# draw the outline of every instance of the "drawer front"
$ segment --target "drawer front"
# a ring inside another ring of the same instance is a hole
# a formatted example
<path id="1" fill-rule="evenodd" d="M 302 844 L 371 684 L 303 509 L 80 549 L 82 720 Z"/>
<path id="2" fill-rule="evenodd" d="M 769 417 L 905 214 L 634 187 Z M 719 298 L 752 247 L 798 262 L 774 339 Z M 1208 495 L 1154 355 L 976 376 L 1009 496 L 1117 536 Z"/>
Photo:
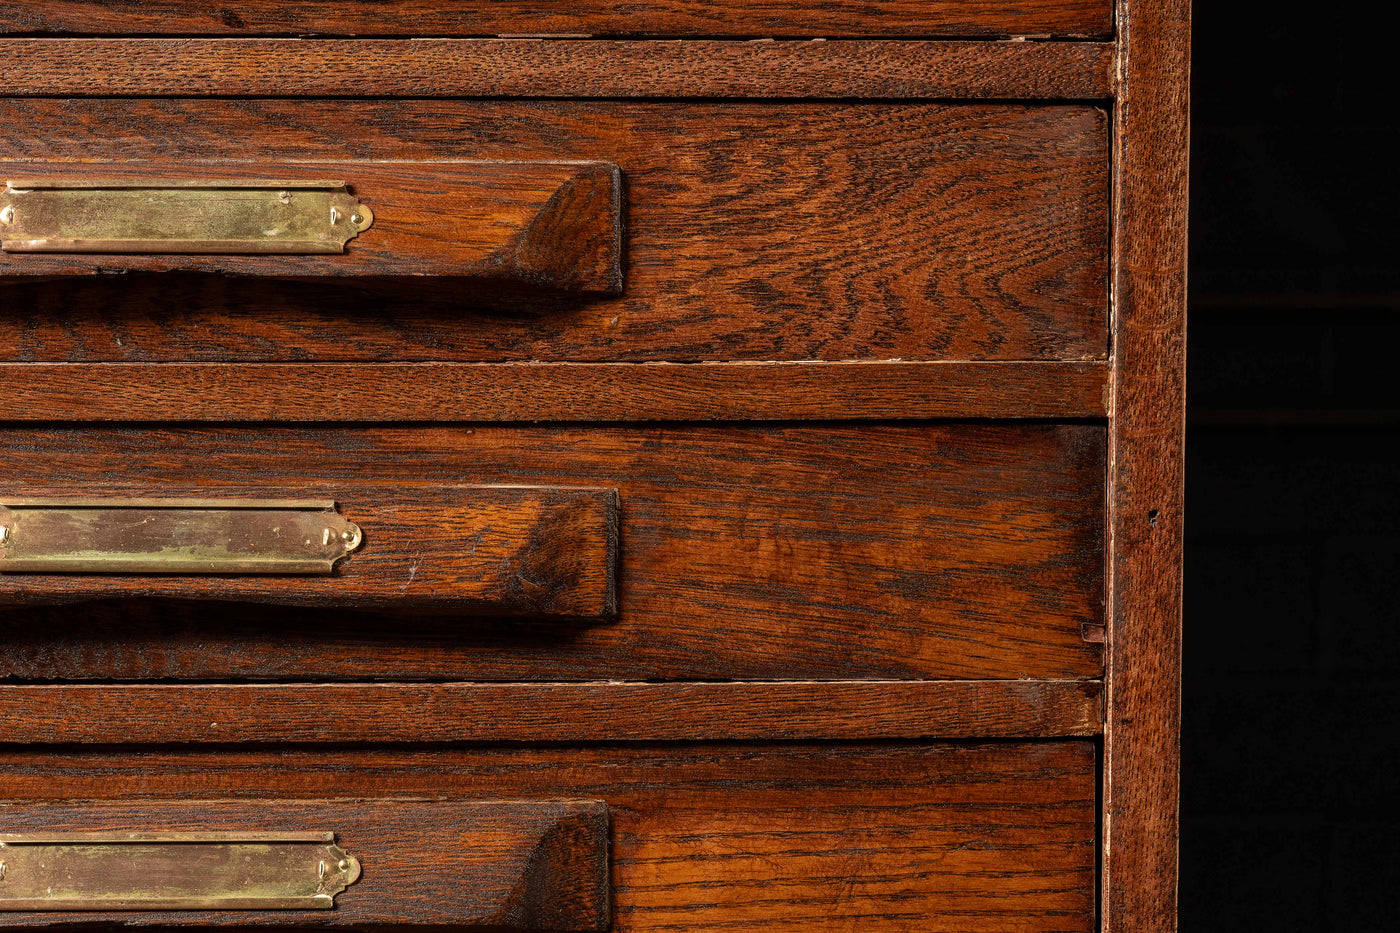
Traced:
<path id="1" fill-rule="evenodd" d="M 736 36 L 978 36 L 1023 35 L 1104 36 L 1111 30 L 1111 4 L 1106 0 L 927 0 L 878 0 L 857 4 L 801 0 L 779 4 L 766 0 L 650 0 L 644 3 L 621 3 L 616 0 L 573 0 L 541 3 L 537 0 L 384 0 L 372 3 L 346 3 L 341 0 L 245 0 L 241 2 L 197 3 L 190 0 L 144 0 L 140 3 L 113 4 L 97 0 L 32 0 L 0 9 L 0 33 L 116 35 L 126 34 L 293 35 L 383 35 Z"/>
<path id="2" fill-rule="evenodd" d="M 1100 646 L 1084 641 L 1084 627 L 1101 624 L 1103 592 L 1104 429 L 1091 424 L 912 424 L 891 425 L 324 427 L 33 429 L 6 434 L 9 467 L 1 500 L 18 516 L 5 559 L 45 557 L 45 538 L 24 533 L 25 502 L 78 495 L 110 506 L 131 500 L 316 498 L 337 504 L 336 520 L 357 525 L 364 541 L 336 558 L 330 575 L 250 575 L 215 566 L 208 573 L 45 573 L 43 564 L 0 576 L 0 596 L 14 621 L 0 641 L 2 675 L 22 679 L 358 680 L 788 679 L 1096 677 L 1102 670 Z M 160 542 L 146 536 L 121 559 L 143 561 Z M 102 551 L 102 533 L 91 532 L 72 549 Z"/>
<path id="3" fill-rule="evenodd" d="M 1103 359 L 1107 352 L 1109 127 L 1105 111 L 1089 105 L 491 101 L 39 100 L 0 101 L 0 149 L 25 176 L 136 178 L 174 183 L 193 178 L 247 178 L 252 162 L 295 179 L 343 181 L 374 218 L 334 255 L 181 256 L 0 252 L 7 305 L 25 310 L 0 320 L 0 358 L 11 361 L 523 361 L 625 361 L 913 359 L 1006 360 Z M 456 215 L 486 187 L 510 205 L 504 228 L 463 223 Z M 587 182 L 533 177 L 564 161 L 597 165 Z M 103 273 L 184 270 L 116 277 Z"/>
<path id="4" fill-rule="evenodd" d="M 698 746 L 436 751 L 212 752 L 3 753 L 10 804 L 0 809 L 7 830 L 131 832 L 178 829 L 332 830 L 340 847 L 360 862 L 363 876 L 335 896 L 333 909 L 273 913 L 248 911 L 92 913 L 0 912 L 0 926 L 51 926 L 109 921 L 158 926 L 266 924 L 358 927 L 453 924 L 471 929 L 596 930 L 601 821 L 609 821 L 611 929 L 619 931 L 714 930 L 1031 931 L 1093 930 L 1095 911 L 1096 752 L 1091 742 L 980 745 Z M 450 798 L 433 804 L 382 799 L 423 795 Z M 113 801 L 67 803 L 70 794 Z"/>

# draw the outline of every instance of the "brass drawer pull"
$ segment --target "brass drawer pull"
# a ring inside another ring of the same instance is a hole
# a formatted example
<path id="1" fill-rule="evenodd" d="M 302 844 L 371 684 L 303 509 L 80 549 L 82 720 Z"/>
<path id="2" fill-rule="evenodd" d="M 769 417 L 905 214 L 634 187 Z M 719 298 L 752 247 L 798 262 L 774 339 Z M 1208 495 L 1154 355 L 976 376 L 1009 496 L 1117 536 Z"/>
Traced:
<path id="1" fill-rule="evenodd" d="M 0 863 L 7 864 L 0 885 L 0 925 L 53 930 L 70 927 L 172 930 L 238 926 L 459 933 L 472 929 L 524 933 L 605 933 L 611 920 L 610 821 L 606 803 L 585 799 L 474 800 L 341 797 L 293 800 L 254 796 L 243 799 L 9 800 L 0 808 Z M 331 825 L 336 831 L 285 831 Z"/>
<path id="2" fill-rule="evenodd" d="M 361 530 L 338 513 L 334 502 L 218 499 L 59 499 L 0 500 L 0 572 L 55 573 L 303 574 L 322 575 L 331 574 L 337 562 L 361 545 Z"/>
<path id="3" fill-rule="evenodd" d="M 0 911 L 252 910 L 333 909 L 335 897 L 360 877 L 360 861 L 337 846 L 334 833 L 66 833 L 0 834 Z"/>
<path id="4" fill-rule="evenodd" d="M 347 242 L 373 225 L 372 211 L 349 193 L 344 181 L 294 180 L 175 180 L 104 178 L 11 179 L 0 193 L 0 249 L 9 252 L 216 254 L 341 254 Z"/>
<path id="5" fill-rule="evenodd" d="M 0 162 L 0 264 L 0 284 L 54 276 L 185 272 L 328 282 L 347 281 L 452 300 L 493 290 L 619 295 L 623 289 L 622 178 L 616 164 L 592 161 L 352 161 L 328 162 L 144 162 L 30 163 Z M 322 294 L 317 300 L 335 305 L 336 299 Z M 465 279 L 479 286 L 464 294 Z"/>
<path id="6" fill-rule="evenodd" d="M 620 495 L 612 488 L 496 485 L 381 486 L 339 481 L 335 487 L 354 523 L 332 501 L 145 498 L 146 490 L 103 488 L 103 498 L 11 498 L 0 492 L 0 607 L 127 599 L 168 599 L 349 609 L 357 611 L 510 616 L 577 621 L 613 619 L 617 613 Z M 296 488 L 296 479 L 284 476 L 273 492 Z M 312 489 L 320 481 L 300 477 Z"/>

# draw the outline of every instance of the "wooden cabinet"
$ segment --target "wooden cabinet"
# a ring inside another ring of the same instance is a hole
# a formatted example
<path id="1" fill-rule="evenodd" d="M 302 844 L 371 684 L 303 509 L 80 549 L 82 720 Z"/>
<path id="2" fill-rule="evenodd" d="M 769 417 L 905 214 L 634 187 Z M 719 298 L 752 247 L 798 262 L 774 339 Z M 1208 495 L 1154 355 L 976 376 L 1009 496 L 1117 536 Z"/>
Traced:
<path id="1" fill-rule="evenodd" d="M 505 2 L 96 3 L 43 0 L 0 12 L 0 547 L 0 926 L 567 930 L 1170 931 L 1175 925 L 1187 10 L 1173 0 L 1022 0 L 860 4 Z"/>

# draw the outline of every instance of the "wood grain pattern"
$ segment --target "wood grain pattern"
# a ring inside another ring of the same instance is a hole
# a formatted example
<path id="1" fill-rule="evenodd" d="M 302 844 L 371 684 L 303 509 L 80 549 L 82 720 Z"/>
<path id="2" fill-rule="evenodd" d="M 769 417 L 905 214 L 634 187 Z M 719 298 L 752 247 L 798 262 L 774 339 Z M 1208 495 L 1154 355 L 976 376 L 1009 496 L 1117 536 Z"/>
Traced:
<path id="1" fill-rule="evenodd" d="M 620 298 L 482 296 L 463 289 L 435 301 L 403 290 L 401 280 L 370 288 L 212 276 L 101 276 L 3 287 L 7 313 L 0 317 L 0 359 L 19 361 L 384 361 L 388 360 L 559 361 L 938 359 L 1102 359 L 1107 355 L 1108 115 L 1091 106 L 568 102 L 162 101 L 0 101 L 0 152 L 76 172 L 86 160 L 486 159 L 580 159 L 617 163 L 626 183 L 626 295 Z"/>
<path id="2" fill-rule="evenodd" d="M 6 833 L 98 833 L 335 832 L 338 846 L 361 861 L 363 876 L 338 896 L 334 909 L 314 912 L 292 910 L 64 912 L 49 911 L 0 913 L 0 924 L 15 928 L 71 928 L 106 923 L 127 927 L 214 927 L 313 926 L 317 928 L 433 928 L 592 933 L 610 928 L 609 826 L 606 805 L 597 801 L 420 801 L 355 799 L 232 801 L 48 802 L 40 806 L 0 802 L 0 821 Z"/>
<path id="3" fill-rule="evenodd" d="M 445 795 L 457 798 L 594 798 L 608 804 L 613 830 L 613 929 L 625 933 L 720 929 L 750 931 L 874 931 L 878 933 L 998 933 L 1009 930 L 1085 933 L 1095 928 L 1096 749 L 1091 741 L 915 745 L 683 745 L 539 748 L 302 750 L 284 749 L 130 751 L 68 749 L 0 752 L 8 796 L 47 802 L 73 795 L 141 801 L 169 795 L 190 800 L 229 794 L 246 801 L 296 797 Z"/>
<path id="4" fill-rule="evenodd" d="M 1108 624 L 1109 685 L 1105 751 L 1103 916 L 1105 933 L 1173 933 L 1177 927 L 1181 671 L 1182 556 L 1184 516 L 1185 357 L 1189 112 L 1190 3 L 1179 0 L 1133 0 L 1119 5 L 1123 31 L 1119 65 L 1125 78 L 1117 119 L 1113 413 L 1110 432 L 1110 557 L 1112 572 Z"/>
<path id="5" fill-rule="evenodd" d="M 1108 36 L 1113 10 L 1108 0 L 898 0 L 869 0 L 860 3 L 805 0 L 648 0 L 623 4 L 613 0 L 357 0 L 248 0 L 196 3 L 191 0 L 150 0 L 118 4 L 105 0 L 29 0 L 0 8 L 0 33 L 115 35 L 129 34 L 290 35 L 416 35 L 449 36 L 491 35 L 706 36 L 1001 36 Z"/>
<path id="6" fill-rule="evenodd" d="M 7 741 L 46 744 L 122 743 L 137 735 L 143 743 L 245 742 L 306 744 L 372 742 L 581 742 L 756 740 L 871 740 L 876 739 L 1094 736 L 1101 730 L 1101 685 L 1093 681 L 1020 681 L 1006 681 L 501 684 L 465 683 L 418 684 L 160 685 L 76 685 L 0 686 L 0 723 Z"/>
<path id="7" fill-rule="evenodd" d="M 81 420 L 90 421 L 603 421 L 996 418 L 1103 418 L 1107 412 L 1107 365 L 1100 362 L 937 362 L 631 364 L 565 363 L 257 364 L 0 363 L 0 418 L 13 421 Z"/>
<path id="8" fill-rule="evenodd" d="M 0 643 L 0 676 L 21 679 L 459 680 L 1084 678 L 1101 674 L 1100 646 L 1084 643 L 1081 628 L 1102 620 L 1104 428 L 1093 424 L 936 424 L 850 425 L 275 427 L 38 427 L 5 433 L 6 494 L 17 496 L 161 494 L 278 497 L 310 491 L 337 500 L 352 521 L 363 489 L 394 487 L 400 501 L 463 482 L 617 488 L 622 516 L 617 620 L 604 625 L 572 625 L 528 619 L 464 619 L 136 601 L 8 612 Z"/>
<path id="9" fill-rule="evenodd" d="M 557 487 L 443 486 L 406 493 L 396 486 L 347 488 L 339 509 L 365 534 L 361 547 L 339 562 L 330 576 L 160 575 L 0 572 L 0 605 L 15 606 L 125 598 L 169 598 L 350 609 L 606 621 L 616 613 L 618 506 L 616 490 Z M 287 488 L 285 478 L 268 481 Z"/>
<path id="10" fill-rule="evenodd" d="M 1080 42 L 788 41 L 542 41 L 511 39 L 322 40 L 310 39 L 181 39 L 12 39 L 0 44 L 0 66 L 6 96 L 155 97 L 213 96 L 422 98 L 429 97 L 680 98 L 747 97 L 796 98 L 885 98 L 1102 99 L 1111 95 L 1112 45 Z"/>
<path id="11" fill-rule="evenodd" d="M 449 279 L 451 289 L 481 288 L 481 280 L 566 292 L 621 293 L 621 181 L 616 166 L 595 162 L 366 161 L 186 162 L 163 159 L 154 162 L 86 161 L 81 164 L 0 162 L 0 178 L 46 179 L 75 177 L 160 183 L 185 180 L 332 179 L 347 182 L 351 193 L 373 211 L 373 225 L 348 243 L 343 254 L 310 256 L 65 254 L 0 252 L 0 284 L 11 277 L 184 271 L 280 278 L 354 277 L 396 280 L 400 290 L 435 278 Z"/>

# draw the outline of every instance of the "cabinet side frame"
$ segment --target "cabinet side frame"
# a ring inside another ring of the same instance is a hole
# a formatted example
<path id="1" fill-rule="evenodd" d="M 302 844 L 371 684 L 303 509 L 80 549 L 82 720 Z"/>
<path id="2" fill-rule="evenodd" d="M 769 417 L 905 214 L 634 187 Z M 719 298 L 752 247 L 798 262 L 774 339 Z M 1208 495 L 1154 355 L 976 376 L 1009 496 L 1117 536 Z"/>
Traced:
<path id="1" fill-rule="evenodd" d="M 1190 0 L 1117 0 L 1118 54 L 1115 124 L 1112 366 L 1109 456 L 1109 569 L 1102 822 L 1101 928 L 1107 933 L 1172 933 L 1177 927 L 1180 690 L 1185 382 L 1187 187 L 1189 140 Z"/>

